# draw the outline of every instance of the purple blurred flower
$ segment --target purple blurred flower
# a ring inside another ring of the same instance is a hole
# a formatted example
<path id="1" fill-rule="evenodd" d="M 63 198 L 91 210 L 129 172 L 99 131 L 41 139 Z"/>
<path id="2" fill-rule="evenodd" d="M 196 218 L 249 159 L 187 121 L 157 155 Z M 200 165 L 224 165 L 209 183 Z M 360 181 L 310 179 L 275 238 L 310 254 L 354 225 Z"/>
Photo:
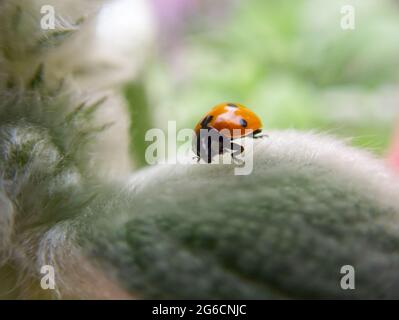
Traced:
<path id="1" fill-rule="evenodd" d="M 180 41 L 185 32 L 188 18 L 193 16 L 198 8 L 198 0 L 153 0 L 154 10 L 157 20 L 159 29 L 160 37 L 159 41 L 162 48 L 173 51 L 180 45 Z"/>
<path id="2" fill-rule="evenodd" d="M 176 30 L 182 27 L 187 17 L 194 13 L 197 8 L 198 4 L 198 0 L 153 0 L 155 11 L 157 15 L 161 25 L 161 30 L 165 30 L 162 28 L 165 27 L 170 30 Z"/>
<path id="3" fill-rule="evenodd" d="M 212 0 L 152 0 L 152 2 L 157 19 L 160 33 L 160 40 L 163 47 L 170 48 L 174 48 L 179 45 L 181 39 L 187 31 L 188 27 L 194 25 L 209 25 L 209 22 L 216 21 L 220 22 L 225 14 L 235 1 L 220 0 L 216 1 Z"/>

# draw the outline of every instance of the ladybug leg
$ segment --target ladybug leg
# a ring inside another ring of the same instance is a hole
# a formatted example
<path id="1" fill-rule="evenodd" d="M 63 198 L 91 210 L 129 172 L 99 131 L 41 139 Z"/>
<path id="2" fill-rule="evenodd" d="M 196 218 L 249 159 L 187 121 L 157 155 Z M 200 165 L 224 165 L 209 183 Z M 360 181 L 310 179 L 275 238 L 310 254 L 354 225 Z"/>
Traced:
<path id="1" fill-rule="evenodd" d="M 268 138 L 269 136 L 267 134 L 263 133 L 261 129 L 254 131 L 252 137 L 255 139 L 260 139 L 266 137 Z"/>
<path id="2" fill-rule="evenodd" d="M 243 153 L 244 152 L 244 148 L 242 145 L 232 142 L 231 143 L 231 156 L 234 162 L 235 163 L 240 165 L 244 164 L 244 161 L 236 157 L 239 155 Z"/>

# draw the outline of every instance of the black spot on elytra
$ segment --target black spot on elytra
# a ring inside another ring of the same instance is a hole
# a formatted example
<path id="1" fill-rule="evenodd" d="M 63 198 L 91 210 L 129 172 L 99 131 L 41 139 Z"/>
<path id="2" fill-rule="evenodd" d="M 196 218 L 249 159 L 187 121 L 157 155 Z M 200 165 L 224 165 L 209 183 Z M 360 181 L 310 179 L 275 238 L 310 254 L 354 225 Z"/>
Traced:
<path id="1" fill-rule="evenodd" d="M 211 115 L 206 116 L 203 120 L 202 120 L 200 124 L 202 128 L 206 128 L 213 118 L 213 116 Z"/>
<path id="2" fill-rule="evenodd" d="M 246 126 L 247 128 L 247 121 L 245 119 L 241 118 L 240 121 L 240 125 L 245 128 Z"/>

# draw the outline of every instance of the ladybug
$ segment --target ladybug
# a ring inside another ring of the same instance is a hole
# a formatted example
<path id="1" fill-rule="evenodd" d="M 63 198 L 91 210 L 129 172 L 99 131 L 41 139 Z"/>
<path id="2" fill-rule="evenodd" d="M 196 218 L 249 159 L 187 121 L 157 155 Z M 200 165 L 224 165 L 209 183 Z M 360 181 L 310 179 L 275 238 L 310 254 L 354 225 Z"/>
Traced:
<path id="1" fill-rule="evenodd" d="M 222 103 L 217 105 L 208 112 L 206 114 L 194 128 L 193 150 L 196 155 L 197 161 L 203 160 L 209 164 L 215 155 L 220 155 L 226 152 L 230 152 L 232 158 L 238 162 L 237 156 L 244 151 L 244 147 L 234 142 L 234 139 L 250 136 L 254 138 L 258 138 L 262 137 L 262 123 L 259 117 L 253 112 L 241 104 L 235 103 Z"/>

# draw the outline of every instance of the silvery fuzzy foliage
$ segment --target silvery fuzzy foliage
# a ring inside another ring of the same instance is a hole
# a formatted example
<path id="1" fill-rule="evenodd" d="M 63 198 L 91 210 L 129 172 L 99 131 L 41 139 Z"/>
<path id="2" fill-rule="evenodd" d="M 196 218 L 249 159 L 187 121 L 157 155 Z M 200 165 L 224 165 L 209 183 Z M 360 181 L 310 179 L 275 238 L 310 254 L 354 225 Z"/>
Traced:
<path id="1" fill-rule="evenodd" d="M 132 293 L 147 298 L 399 298 L 399 280 L 397 271 L 399 266 L 399 207 L 398 200 L 399 192 L 397 179 L 381 161 L 374 158 L 366 152 L 354 149 L 335 139 L 324 135 L 291 131 L 271 132 L 269 137 L 255 143 L 254 150 L 254 172 L 247 176 L 234 176 L 233 165 L 168 165 L 149 168 L 132 177 L 128 190 L 98 203 L 91 211 L 107 213 L 101 220 L 95 214 L 88 221 L 97 220 L 99 226 L 92 235 L 90 243 L 83 241 L 95 259 L 102 261 L 108 266 L 112 264 L 122 286 Z M 340 269 L 344 264 L 355 267 L 356 290 L 342 290 Z"/>
<path id="2" fill-rule="evenodd" d="M 49 264 L 56 268 L 57 291 L 48 293 L 63 298 L 74 292 L 74 297 L 83 297 L 84 266 L 76 256 L 91 261 L 133 297 L 158 298 L 299 298 L 327 297 L 386 298 L 398 297 L 398 184 L 395 177 L 382 163 L 365 152 L 348 147 L 336 140 L 322 135 L 290 131 L 269 133 L 269 138 L 257 141 L 254 151 L 254 172 L 248 176 L 234 176 L 233 166 L 209 165 L 190 165 L 158 166 L 144 170 L 131 177 L 131 182 L 125 186 L 96 181 L 92 176 L 90 144 L 102 128 L 90 121 L 98 106 L 77 105 L 64 89 L 49 90 L 44 80 L 45 68 L 36 60 L 29 72 L 17 81 L 8 80 L 26 55 L 12 55 L 16 61 L 2 59 L 4 85 L 0 95 L 0 241 L 1 262 L 0 279 L 8 278 L 8 287 L 16 297 L 48 297 L 39 289 L 41 265 Z M 343 291 L 340 287 L 340 268 L 348 263 L 356 269 L 356 291 Z M 97 291 L 108 291 L 94 278 L 90 285 Z M 71 281 L 71 275 L 77 275 L 78 281 Z"/>
<path id="3" fill-rule="evenodd" d="M 0 297 L 10 297 L 21 296 L 38 286 L 38 281 L 33 284 L 29 281 L 39 275 L 40 265 L 36 265 L 37 256 L 36 252 L 41 234 L 53 225 L 77 214 L 93 195 L 92 191 L 84 192 L 84 186 L 90 178 L 87 169 L 89 162 L 90 145 L 95 133 L 104 129 L 104 123 L 94 124 L 91 120 L 101 101 L 88 104 L 82 103 L 60 79 L 45 80 L 48 69 L 43 62 L 48 54 L 58 49 L 74 34 L 78 31 L 78 20 L 72 18 L 74 9 L 67 11 L 76 4 L 76 1 L 32 1 L 0 1 L 0 196 Z M 40 25 L 40 9 L 43 4 L 64 8 L 65 17 L 57 16 L 55 30 L 41 30 Z M 86 1 L 80 1 L 82 11 Z"/>
<path id="4" fill-rule="evenodd" d="M 0 2 L 0 54 L 1 80 L 20 84 L 32 77 L 38 65 L 43 62 L 50 53 L 65 43 L 70 37 L 76 33 L 83 20 L 81 15 L 73 14 L 72 10 L 66 10 L 67 8 L 71 9 L 78 2 L 70 0 L 66 2 L 53 0 L 49 1 L 36 0 L 32 1 L 20 0 L 13 1 L 4 1 Z M 41 20 L 44 16 L 41 10 L 44 5 L 51 6 L 55 11 L 55 29 L 46 30 L 42 29 Z M 80 1 L 81 12 L 85 12 L 85 3 L 87 5 L 87 1 Z M 61 11 L 64 15 L 59 15 Z"/>
<path id="5" fill-rule="evenodd" d="M 42 265 L 36 263 L 41 235 L 53 226 L 77 215 L 89 202 L 96 192 L 88 187 L 92 178 L 88 171 L 90 142 L 98 132 L 103 130 L 104 126 L 91 125 L 90 120 L 99 103 L 92 105 L 79 104 L 72 112 L 67 111 L 73 102 L 68 96 L 51 93 L 43 93 L 40 89 L 19 91 L 21 89 L 9 88 L 0 98 L 0 177 L 1 193 L 0 246 L 1 258 L 0 265 L 11 265 L 18 270 L 21 286 L 27 285 L 23 278 L 31 276 L 37 276 Z"/>

